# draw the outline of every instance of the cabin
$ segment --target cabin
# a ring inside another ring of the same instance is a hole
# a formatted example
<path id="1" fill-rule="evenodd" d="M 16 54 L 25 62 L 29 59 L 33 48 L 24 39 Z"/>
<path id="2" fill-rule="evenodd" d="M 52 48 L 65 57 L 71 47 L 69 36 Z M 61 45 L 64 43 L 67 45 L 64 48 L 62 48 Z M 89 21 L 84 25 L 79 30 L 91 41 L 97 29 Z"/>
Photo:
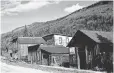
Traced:
<path id="1" fill-rule="evenodd" d="M 57 66 L 61 66 L 65 63 L 68 63 L 69 61 L 69 52 L 68 48 L 65 47 L 61 45 L 55 45 L 57 46 L 51 45 L 36 45 L 32 46 L 29 46 L 28 49 L 29 57 L 30 55 L 29 61 L 32 63 L 34 63 L 42 65 L 46 65 Z"/>
<path id="2" fill-rule="evenodd" d="M 14 44 L 15 42 L 15 47 L 18 51 L 18 59 L 25 60 L 27 61 L 28 59 L 28 46 L 30 46 L 38 44 L 40 45 L 41 44 L 45 44 L 46 43 L 44 39 L 41 37 L 17 37 L 12 40 L 13 42 Z"/>
<path id="3" fill-rule="evenodd" d="M 70 52 L 71 59 L 70 64 L 74 64 L 75 61 L 75 64 L 76 68 L 81 69 L 92 69 L 97 66 L 100 67 L 102 67 L 101 63 L 99 63 L 99 60 L 103 62 L 103 59 L 107 60 L 112 59 L 114 58 L 112 58 L 113 54 L 113 33 L 111 32 L 95 31 L 85 30 L 78 30 L 73 37 L 67 46 L 68 47 L 71 49 L 70 47 L 74 47 L 76 48 L 71 51 L 74 51 L 72 55 L 72 52 Z M 100 56 L 102 56 L 101 60 L 100 58 L 99 55 Z M 110 67 L 110 66 L 107 65 L 107 67 L 111 68 Z M 104 65 L 106 65 L 105 63 L 104 61 Z M 74 61 L 71 60 L 75 59 L 74 60 Z M 73 56 L 75 57 L 72 57 Z"/>
<path id="4" fill-rule="evenodd" d="M 48 34 L 50 35 L 43 36 L 44 40 L 45 40 L 47 45 L 63 45 L 65 48 L 69 42 L 72 38 L 72 37 L 59 34 Z"/>

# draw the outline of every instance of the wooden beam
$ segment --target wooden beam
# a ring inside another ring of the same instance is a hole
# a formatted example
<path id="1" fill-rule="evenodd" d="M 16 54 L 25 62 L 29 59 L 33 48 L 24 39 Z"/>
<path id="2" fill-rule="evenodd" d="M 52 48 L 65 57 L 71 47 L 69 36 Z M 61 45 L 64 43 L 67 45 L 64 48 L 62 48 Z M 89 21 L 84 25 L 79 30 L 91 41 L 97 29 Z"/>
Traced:
<path id="1" fill-rule="evenodd" d="M 49 65 L 51 65 L 51 53 L 49 56 Z"/>
<path id="2" fill-rule="evenodd" d="M 38 51 L 36 49 L 36 65 L 38 62 Z"/>
<path id="3" fill-rule="evenodd" d="M 75 51 L 77 62 L 77 68 L 80 69 L 80 60 L 78 52 L 78 47 L 75 47 Z"/>
<path id="4" fill-rule="evenodd" d="M 31 65 L 32 63 L 32 52 L 29 53 L 31 53 L 30 55 L 31 61 Z"/>
<path id="5" fill-rule="evenodd" d="M 68 49 L 69 53 L 69 62 L 71 65 L 70 56 L 70 48 Z"/>
<path id="6" fill-rule="evenodd" d="M 92 49 L 91 52 L 91 70 L 93 67 L 93 59 L 94 53 L 94 49 Z"/>
<path id="7" fill-rule="evenodd" d="M 87 46 L 85 46 L 85 50 L 86 58 L 86 69 L 88 69 L 88 55 Z"/>
<path id="8" fill-rule="evenodd" d="M 41 64 L 43 64 L 43 53 L 41 51 Z"/>
<path id="9" fill-rule="evenodd" d="M 99 44 L 97 44 L 96 47 L 96 54 L 97 56 L 100 52 Z"/>
<path id="10" fill-rule="evenodd" d="M 42 66 L 42 53 L 40 49 L 40 62 Z"/>

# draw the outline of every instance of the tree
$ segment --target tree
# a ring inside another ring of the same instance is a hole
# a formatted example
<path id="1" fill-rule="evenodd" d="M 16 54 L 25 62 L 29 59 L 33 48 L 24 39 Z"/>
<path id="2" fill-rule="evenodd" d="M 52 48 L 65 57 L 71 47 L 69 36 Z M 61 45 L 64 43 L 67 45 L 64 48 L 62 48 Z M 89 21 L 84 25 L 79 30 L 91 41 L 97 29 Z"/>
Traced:
<path id="1" fill-rule="evenodd" d="M 25 26 L 23 34 L 23 37 L 28 37 L 28 30 L 26 24 Z"/>

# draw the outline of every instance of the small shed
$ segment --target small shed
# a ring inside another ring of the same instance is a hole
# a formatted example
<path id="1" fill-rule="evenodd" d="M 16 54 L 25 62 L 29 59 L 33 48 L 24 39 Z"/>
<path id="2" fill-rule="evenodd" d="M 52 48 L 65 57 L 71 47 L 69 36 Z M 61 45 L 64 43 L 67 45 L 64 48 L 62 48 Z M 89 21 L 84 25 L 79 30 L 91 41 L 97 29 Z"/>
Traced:
<path id="1" fill-rule="evenodd" d="M 91 69 L 97 65 L 97 63 L 95 61 L 95 57 L 99 55 L 100 54 L 104 54 L 102 53 L 108 54 L 109 52 L 112 56 L 113 50 L 113 33 L 111 32 L 95 31 L 85 30 L 78 30 L 73 37 L 67 46 L 70 47 L 75 47 L 75 52 L 76 62 L 75 60 L 77 68 L 82 69 Z"/>
<path id="2" fill-rule="evenodd" d="M 46 65 L 62 65 L 62 63 L 67 62 L 69 62 L 69 52 L 68 48 L 67 48 L 63 46 L 62 46 L 58 45 L 60 46 L 56 45 L 57 46 L 49 45 L 42 45 L 38 46 L 40 45 L 36 45 L 34 46 L 30 46 L 29 49 L 33 50 L 33 48 L 35 53 L 37 50 L 36 57 L 37 55 L 36 59 L 38 59 L 33 61 L 36 61 L 37 64 Z M 35 56 L 31 56 L 34 58 L 35 58 Z M 31 52 L 33 53 L 33 51 L 28 51 Z"/>

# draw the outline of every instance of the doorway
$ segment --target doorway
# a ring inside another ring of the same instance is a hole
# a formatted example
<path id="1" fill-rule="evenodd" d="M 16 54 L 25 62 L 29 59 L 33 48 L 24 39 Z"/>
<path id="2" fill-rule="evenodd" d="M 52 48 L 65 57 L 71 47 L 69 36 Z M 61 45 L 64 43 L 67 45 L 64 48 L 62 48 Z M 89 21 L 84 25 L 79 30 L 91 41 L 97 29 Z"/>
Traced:
<path id="1" fill-rule="evenodd" d="M 86 57 L 85 50 L 83 48 L 79 48 L 78 51 L 80 62 L 80 69 L 86 69 Z"/>
<path id="2" fill-rule="evenodd" d="M 49 65 L 49 55 L 44 53 L 43 54 L 42 64 L 44 65 Z"/>

